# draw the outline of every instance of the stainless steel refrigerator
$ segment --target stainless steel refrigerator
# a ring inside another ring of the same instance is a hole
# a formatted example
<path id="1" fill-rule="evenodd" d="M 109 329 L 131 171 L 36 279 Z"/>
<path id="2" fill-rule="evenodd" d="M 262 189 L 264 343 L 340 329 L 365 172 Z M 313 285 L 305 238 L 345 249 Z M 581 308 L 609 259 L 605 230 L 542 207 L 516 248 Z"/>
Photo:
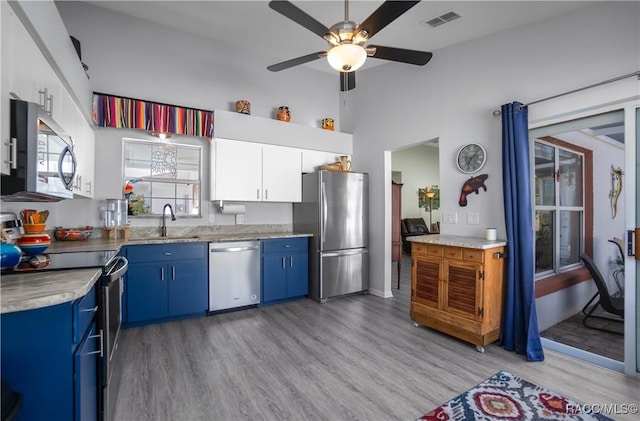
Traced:
<path id="1" fill-rule="evenodd" d="M 353 293 L 367 291 L 369 287 L 368 258 L 368 174 L 340 172 L 320 171 L 313 173 L 304 174 L 302 180 L 302 202 L 293 204 L 293 227 L 295 231 L 312 233 L 314 238 L 310 241 L 309 262 L 309 297 L 319 302 L 323 302 L 332 297 Z"/>

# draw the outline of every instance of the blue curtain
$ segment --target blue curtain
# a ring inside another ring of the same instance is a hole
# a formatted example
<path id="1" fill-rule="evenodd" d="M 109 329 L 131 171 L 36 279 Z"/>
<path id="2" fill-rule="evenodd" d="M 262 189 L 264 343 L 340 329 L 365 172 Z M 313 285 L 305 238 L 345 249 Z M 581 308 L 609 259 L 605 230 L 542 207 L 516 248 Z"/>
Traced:
<path id="1" fill-rule="evenodd" d="M 499 343 L 506 349 L 526 356 L 528 361 L 543 361 L 544 357 L 538 328 L 534 290 L 534 253 L 532 211 L 530 180 L 530 167 L 528 127 L 528 109 L 517 102 L 502 105 L 503 175 L 504 203 L 507 238 L 506 282 L 504 306 Z"/>

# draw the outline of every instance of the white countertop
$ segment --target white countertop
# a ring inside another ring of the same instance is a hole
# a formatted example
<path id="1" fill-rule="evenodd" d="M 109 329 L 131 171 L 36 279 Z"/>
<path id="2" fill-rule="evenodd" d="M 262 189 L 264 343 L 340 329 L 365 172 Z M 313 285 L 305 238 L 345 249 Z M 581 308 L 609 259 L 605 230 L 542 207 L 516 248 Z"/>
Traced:
<path id="1" fill-rule="evenodd" d="M 40 308 L 72 301 L 82 297 L 87 294 L 101 275 L 101 268 L 91 268 L 87 269 L 79 269 L 0 274 L 0 313 L 7 313 Z M 260 232 L 258 233 L 248 233 L 204 234 L 200 236 L 131 238 L 126 242 L 122 240 L 92 239 L 84 241 L 54 241 L 45 252 L 55 253 L 101 251 L 107 250 L 118 251 L 123 245 L 133 245 L 196 242 L 212 242 L 301 237 L 311 237 L 306 233 L 280 232 Z"/>
<path id="2" fill-rule="evenodd" d="M 407 241 L 450 246 L 480 249 L 487 249 L 505 246 L 507 244 L 505 240 L 497 240 L 491 241 L 483 238 L 469 237 L 445 235 L 422 235 L 420 236 L 415 236 L 407 237 Z"/>

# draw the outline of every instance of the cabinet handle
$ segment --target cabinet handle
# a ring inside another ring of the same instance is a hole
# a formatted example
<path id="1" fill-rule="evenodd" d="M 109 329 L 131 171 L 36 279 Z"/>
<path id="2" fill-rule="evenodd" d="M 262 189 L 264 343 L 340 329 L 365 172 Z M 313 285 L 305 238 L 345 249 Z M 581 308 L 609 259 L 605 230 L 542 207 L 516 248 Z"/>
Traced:
<path id="1" fill-rule="evenodd" d="M 164 252 L 164 255 L 166 256 L 170 256 L 173 254 L 170 252 Z"/>
<path id="2" fill-rule="evenodd" d="M 293 267 L 293 256 L 290 256 L 290 267 Z"/>
<path id="3" fill-rule="evenodd" d="M 3 161 L 8 164 L 9 164 L 11 169 L 17 169 L 17 138 L 11 138 L 9 142 L 4 142 L 6 143 L 4 144 L 9 146 L 9 154 L 10 158 L 11 159 Z"/>
<path id="4" fill-rule="evenodd" d="M 261 190 L 257 189 L 257 199 L 260 199 L 260 191 Z"/>
<path id="5" fill-rule="evenodd" d="M 98 306 L 96 306 L 93 308 L 82 309 L 81 312 L 95 312 L 93 313 L 97 312 L 98 308 Z"/>
<path id="6" fill-rule="evenodd" d="M 90 335 L 89 338 L 100 338 L 100 349 L 96 351 L 88 352 L 87 355 L 101 354 L 100 355 L 101 359 L 104 355 L 103 348 L 103 331 L 101 328 L 98 335 Z"/>
<path id="7" fill-rule="evenodd" d="M 176 279 L 175 272 L 175 266 L 172 266 L 172 280 L 175 280 Z"/>
<path id="8" fill-rule="evenodd" d="M 47 112 L 50 116 L 53 116 L 53 96 L 51 93 L 47 99 L 48 105 L 49 103 L 49 108 Z"/>
<path id="9" fill-rule="evenodd" d="M 265 200 L 268 200 L 268 189 L 265 189 Z"/>
<path id="10" fill-rule="evenodd" d="M 92 182 L 90 181 L 85 184 L 87 184 L 87 188 L 86 192 L 89 194 L 91 194 L 92 186 Z"/>
<path id="11" fill-rule="evenodd" d="M 161 267 L 161 281 L 164 281 L 164 267 Z"/>
<path id="12" fill-rule="evenodd" d="M 285 268 L 285 257 L 282 257 L 282 268 Z"/>
<path id="13" fill-rule="evenodd" d="M 39 95 L 39 104 L 42 109 L 46 112 L 47 111 L 46 106 L 46 100 L 48 96 L 48 90 L 46 87 L 41 90 L 38 91 Z"/>

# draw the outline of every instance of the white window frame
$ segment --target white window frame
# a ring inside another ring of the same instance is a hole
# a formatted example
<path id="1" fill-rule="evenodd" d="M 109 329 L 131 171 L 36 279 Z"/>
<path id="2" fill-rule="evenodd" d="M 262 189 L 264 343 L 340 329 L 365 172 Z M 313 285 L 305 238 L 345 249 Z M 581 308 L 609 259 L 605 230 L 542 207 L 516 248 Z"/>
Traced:
<path id="1" fill-rule="evenodd" d="M 191 184 L 196 184 L 198 188 L 197 203 L 198 201 L 198 213 L 185 213 L 176 208 L 175 204 L 181 198 L 174 197 L 171 203 L 174 209 L 176 217 L 183 218 L 193 217 L 194 218 L 201 218 L 203 205 L 202 196 L 203 155 L 203 147 L 199 145 L 195 145 L 175 143 L 168 140 L 159 141 L 131 138 L 123 138 L 123 145 L 122 152 L 123 156 L 122 175 L 122 183 L 123 189 L 125 184 L 131 177 L 126 175 L 127 159 L 126 160 L 127 144 L 142 144 L 158 146 L 158 145 L 165 144 L 179 148 L 198 150 L 199 157 L 198 164 L 198 180 L 173 179 L 163 178 L 143 177 L 145 182 L 154 183 L 174 184 L 178 185 Z M 150 212 L 145 214 L 133 215 L 128 216 L 132 218 L 157 217 L 163 214 Z M 134 193 L 135 191 L 135 183 L 134 185 Z"/>

